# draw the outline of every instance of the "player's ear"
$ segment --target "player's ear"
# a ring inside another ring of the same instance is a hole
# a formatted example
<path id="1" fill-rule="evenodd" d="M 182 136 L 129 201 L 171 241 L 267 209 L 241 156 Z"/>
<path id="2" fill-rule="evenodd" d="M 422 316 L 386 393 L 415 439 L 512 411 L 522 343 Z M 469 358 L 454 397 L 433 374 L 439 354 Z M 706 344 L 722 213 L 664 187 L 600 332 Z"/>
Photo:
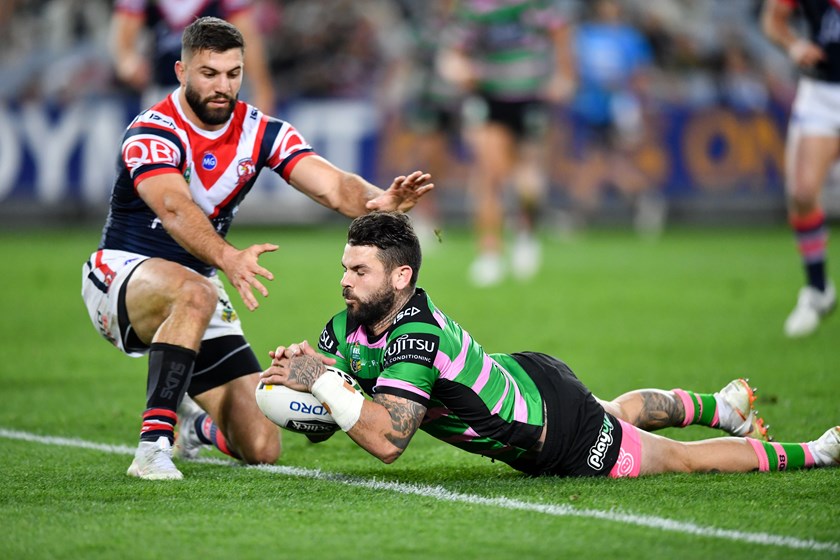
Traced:
<path id="1" fill-rule="evenodd" d="M 412 276 L 412 268 L 406 265 L 395 268 L 392 276 L 395 290 L 400 291 L 404 289 L 410 284 Z"/>
<path id="2" fill-rule="evenodd" d="M 183 85 L 185 84 L 186 72 L 186 66 L 184 62 L 180 60 L 175 62 L 174 68 L 176 76 L 179 82 Z"/>

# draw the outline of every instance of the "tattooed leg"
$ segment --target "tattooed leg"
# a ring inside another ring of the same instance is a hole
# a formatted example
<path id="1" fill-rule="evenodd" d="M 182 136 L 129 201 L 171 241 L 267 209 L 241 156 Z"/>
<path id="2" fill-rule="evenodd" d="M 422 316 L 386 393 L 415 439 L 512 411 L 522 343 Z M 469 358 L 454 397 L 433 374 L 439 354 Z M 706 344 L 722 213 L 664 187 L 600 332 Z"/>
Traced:
<path id="1" fill-rule="evenodd" d="M 651 431 L 669 427 L 679 427 L 683 425 L 685 417 L 685 409 L 683 403 L 674 392 L 655 389 L 642 389 L 626 393 L 611 401 L 599 400 L 607 412 L 643 430 Z"/>

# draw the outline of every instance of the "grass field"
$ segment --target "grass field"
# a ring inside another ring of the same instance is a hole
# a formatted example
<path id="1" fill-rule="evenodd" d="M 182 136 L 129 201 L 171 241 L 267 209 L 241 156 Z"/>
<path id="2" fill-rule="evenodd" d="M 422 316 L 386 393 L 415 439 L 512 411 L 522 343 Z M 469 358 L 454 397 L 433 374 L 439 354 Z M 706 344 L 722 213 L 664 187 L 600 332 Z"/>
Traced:
<path id="1" fill-rule="evenodd" d="M 0 558 L 220 558 L 565 558 L 578 553 L 587 558 L 840 558 L 840 470 L 734 475 L 667 475 L 634 480 L 528 479 L 502 464 L 469 455 L 419 433 L 399 462 L 384 466 L 341 434 L 320 445 L 310 445 L 302 435 L 284 434 L 284 454 L 274 467 L 242 468 L 209 452 L 202 462 L 180 464 L 186 480 L 166 483 L 140 481 L 124 476 L 137 439 L 145 390 L 145 360 L 127 359 L 98 337 L 88 322 L 79 294 L 80 265 L 99 240 L 97 229 L 54 232 L 2 233 L 0 250 L 7 267 L 0 290 L 2 355 L 0 362 L 0 526 Z M 599 397 L 609 397 L 639 387 L 686 388 L 714 392 L 735 376 L 747 376 L 760 388 L 758 406 L 778 441 L 812 440 L 840 420 L 840 317 L 831 317 L 815 337 L 794 342 L 783 338 L 781 326 L 802 280 L 790 234 L 783 229 L 673 230 L 654 243 L 620 231 L 592 232 L 571 241 L 546 237 L 546 266 L 533 282 L 475 291 L 463 282 L 472 244 L 464 231 L 444 231 L 443 243 L 427 254 L 420 280 L 436 302 L 492 351 L 540 350 L 563 358 Z M 235 230 L 230 239 L 239 246 L 270 240 L 281 247 L 263 261 L 276 275 L 270 296 L 254 314 L 239 306 L 251 343 L 266 365 L 267 351 L 279 343 L 317 339 L 324 322 L 342 306 L 338 285 L 344 229 Z M 670 437 L 690 440 L 719 434 L 705 428 L 666 431 Z M 840 243 L 832 244 L 831 262 L 840 264 Z"/>

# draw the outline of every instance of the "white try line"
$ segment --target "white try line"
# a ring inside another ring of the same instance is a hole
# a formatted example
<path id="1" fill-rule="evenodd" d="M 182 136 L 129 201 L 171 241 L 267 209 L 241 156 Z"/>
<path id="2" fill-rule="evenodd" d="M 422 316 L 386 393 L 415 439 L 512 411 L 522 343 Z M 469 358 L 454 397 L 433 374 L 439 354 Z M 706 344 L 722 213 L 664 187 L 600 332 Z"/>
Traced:
<path id="1" fill-rule="evenodd" d="M 532 512 L 561 517 L 574 517 L 595 519 L 645 527 L 672 532 L 771 546 L 838 553 L 840 549 L 840 543 L 797 538 L 766 533 L 737 531 L 706 526 L 659 517 L 612 510 L 577 509 L 567 505 L 541 504 L 503 497 L 487 497 L 450 491 L 442 487 L 392 482 L 354 477 L 307 468 L 270 465 L 257 465 L 246 468 L 283 475 L 328 481 L 371 490 L 394 492 L 407 495 L 414 495 L 446 502 L 482 505 L 511 510 Z M 4 438 L 44 444 L 81 448 L 122 455 L 134 455 L 135 447 L 103 444 L 72 438 L 41 436 L 25 432 L 0 428 L 0 437 Z M 221 459 L 201 458 L 195 461 L 200 463 L 242 468 L 241 464 Z"/>

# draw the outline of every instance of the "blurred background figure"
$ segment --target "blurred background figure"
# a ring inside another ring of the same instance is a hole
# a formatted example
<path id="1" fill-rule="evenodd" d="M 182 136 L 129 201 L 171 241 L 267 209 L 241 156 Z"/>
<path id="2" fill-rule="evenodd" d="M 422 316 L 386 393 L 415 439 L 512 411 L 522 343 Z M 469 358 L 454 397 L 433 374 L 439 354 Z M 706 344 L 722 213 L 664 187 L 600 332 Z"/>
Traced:
<path id="1" fill-rule="evenodd" d="M 502 281 L 508 272 L 508 266 L 504 259 L 505 194 L 509 183 L 513 183 L 519 212 L 515 224 L 515 239 L 511 253 L 510 270 L 517 279 L 527 280 L 539 270 L 541 258 L 541 247 L 535 231 L 538 215 L 547 190 L 546 140 L 551 118 L 549 103 L 559 103 L 567 98 L 572 88 L 572 74 L 566 20 L 549 0 L 462 0 L 456 6 L 452 23 L 446 30 L 438 62 L 442 75 L 470 95 L 464 108 L 466 140 L 471 149 L 472 164 L 469 181 L 474 207 L 478 254 L 469 271 L 470 280 L 476 287 L 492 286 Z"/>
<path id="2" fill-rule="evenodd" d="M 0 31 L 4 44 L 0 52 L 0 99 L 41 100 L 56 103 L 66 103 L 77 99 L 100 96 L 108 91 L 112 78 L 111 64 L 106 52 L 109 0 L 3 0 L 0 4 Z"/>
<path id="3" fill-rule="evenodd" d="M 409 40 L 397 71 L 392 72 L 388 78 L 393 85 L 387 88 L 397 96 L 387 111 L 380 173 L 385 177 L 391 177 L 396 170 L 423 169 L 433 175 L 436 186 L 435 196 L 423 198 L 412 211 L 412 222 L 426 254 L 433 251 L 440 240 L 435 236 L 442 222 L 438 199 L 443 196 L 442 189 L 458 174 L 454 168 L 461 166 L 461 108 L 464 94 L 453 82 L 442 78 L 436 64 L 441 30 L 449 24 L 456 0 L 431 0 L 424 2 L 413 0 L 395 0 L 404 23 L 403 33 Z"/>
<path id="4" fill-rule="evenodd" d="M 649 83 L 652 60 L 651 46 L 645 37 L 626 21 L 621 2 L 617 0 L 596 0 L 587 7 L 582 22 L 575 28 L 573 49 L 578 86 L 571 106 L 574 122 L 578 127 L 576 153 L 578 164 L 569 185 L 576 225 L 583 225 L 598 211 L 605 188 L 614 188 L 635 205 L 635 226 L 642 232 L 657 232 L 662 228 L 664 217 L 664 201 L 634 162 L 634 154 L 642 145 L 646 132 L 644 107 Z"/>
<path id="5" fill-rule="evenodd" d="M 245 66 L 248 78 L 244 94 L 245 99 L 267 114 L 275 114 L 274 88 L 269 71 L 262 36 L 258 28 L 252 0 L 114 0 L 114 8 L 110 28 L 110 47 L 117 78 L 130 88 L 142 94 L 141 103 L 143 109 L 155 104 L 178 87 L 174 66 L 181 57 L 181 35 L 185 27 L 199 17 L 212 16 L 227 20 L 241 30 L 247 46 L 245 53 Z"/>
<path id="6" fill-rule="evenodd" d="M 823 189 L 832 167 L 840 155 L 840 4 L 835 0 L 766 0 L 762 17 L 763 29 L 769 38 L 782 48 L 802 71 L 788 129 L 786 156 L 786 183 L 789 221 L 795 235 L 805 274 L 806 285 L 800 289 L 796 305 L 784 324 L 784 333 L 790 337 L 806 336 L 816 331 L 822 318 L 836 307 L 836 290 L 826 273 L 828 229 L 821 198 Z M 800 34 L 791 21 L 797 8 L 801 10 L 808 27 L 808 35 Z"/>

